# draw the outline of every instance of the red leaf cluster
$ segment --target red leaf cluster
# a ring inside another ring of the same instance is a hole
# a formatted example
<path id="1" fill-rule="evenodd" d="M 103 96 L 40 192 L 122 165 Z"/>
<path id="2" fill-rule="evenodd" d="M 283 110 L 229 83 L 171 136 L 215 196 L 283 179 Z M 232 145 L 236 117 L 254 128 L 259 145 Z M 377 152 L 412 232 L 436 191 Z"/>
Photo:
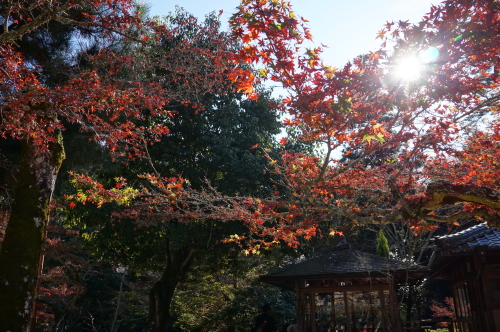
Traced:
<path id="1" fill-rule="evenodd" d="M 274 171 L 283 176 L 283 184 L 295 198 L 279 205 L 317 222 L 340 217 L 355 223 L 388 223 L 402 220 L 410 222 L 415 231 L 426 230 L 425 220 L 452 222 L 462 217 L 474 216 L 488 220 L 491 225 L 500 226 L 500 204 L 498 200 L 499 158 L 499 123 L 500 10 L 497 4 L 486 1 L 471 2 L 451 1 L 433 7 L 418 25 L 403 21 L 387 23 L 377 36 L 383 40 L 382 49 L 356 58 L 340 69 L 324 65 L 320 57 L 321 49 L 302 49 L 302 43 L 311 37 L 303 21 L 297 18 L 287 1 L 267 1 L 244 1 L 232 19 L 233 34 L 246 44 L 238 57 L 243 61 L 265 65 L 261 76 L 279 83 L 290 92 L 279 107 L 290 115 L 283 123 L 297 128 L 302 135 L 298 139 L 321 144 L 319 158 L 288 152 L 282 154 L 283 163 L 270 162 Z M 397 76 L 394 69 L 407 57 L 419 57 L 422 68 L 419 76 L 407 81 Z"/>

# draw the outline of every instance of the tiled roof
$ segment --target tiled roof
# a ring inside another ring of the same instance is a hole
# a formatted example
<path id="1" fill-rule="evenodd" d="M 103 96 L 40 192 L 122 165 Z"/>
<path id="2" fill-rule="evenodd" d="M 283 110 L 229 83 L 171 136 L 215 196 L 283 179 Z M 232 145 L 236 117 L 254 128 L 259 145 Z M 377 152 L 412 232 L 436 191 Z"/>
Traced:
<path id="1" fill-rule="evenodd" d="M 406 264 L 402 262 L 384 257 L 355 250 L 336 250 L 308 260 L 299 263 L 286 266 L 278 271 L 268 275 L 271 276 L 310 276 L 339 274 L 360 273 L 374 271 L 392 271 L 406 268 Z"/>
<path id="2" fill-rule="evenodd" d="M 368 273 L 373 275 L 379 273 L 384 275 L 388 272 L 405 271 L 408 269 L 413 270 L 417 270 L 422 267 L 414 265 L 408 267 L 406 263 L 392 259 L 351 249 L 346 250 L 336 250 L 302 262 L 285 266 L 277 271 L 261 277 L 262 281 L 281 286 L 288 287 L 294 283 L 290 284 L 290 280 L 309 278 L 327 277 L 330 278 L 352 276 L 366 277 Z"/>
<path id="3" fill-rule="evenodd" d="M 456 253 L 462 253 L 471 252 L 477 250 L 500 250 L 500 229 L 487 228 L 487 222 L 471 227 L 463 231 L 450 235 L 438 237 L 434 240 L 437 247 L 441 252 Z"/>

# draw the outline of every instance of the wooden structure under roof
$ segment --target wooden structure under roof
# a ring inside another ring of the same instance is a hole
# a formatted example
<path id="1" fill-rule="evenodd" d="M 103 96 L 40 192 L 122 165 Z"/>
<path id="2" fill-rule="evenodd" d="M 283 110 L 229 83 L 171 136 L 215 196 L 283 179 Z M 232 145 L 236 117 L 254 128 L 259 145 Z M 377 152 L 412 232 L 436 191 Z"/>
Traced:
<path id="1" fill-rule="evenodd" d="M 296 307 L 299 326 L 302 332 L 333 332 L 337 331 L 358 332 L 377 332 L 402 331 L 399 309 L 396 293 L 396 284 L 402 282 L 415 281 L 423 275 L 425 270 L 418 266 L 408 266 L 403 262 L 354 250 L 344 243 L 341 247 L 320 256 L 299 263 L 286 266 L 276 272 L 260 277 L 261 281 L 295 291 L 297 303 Z"/>

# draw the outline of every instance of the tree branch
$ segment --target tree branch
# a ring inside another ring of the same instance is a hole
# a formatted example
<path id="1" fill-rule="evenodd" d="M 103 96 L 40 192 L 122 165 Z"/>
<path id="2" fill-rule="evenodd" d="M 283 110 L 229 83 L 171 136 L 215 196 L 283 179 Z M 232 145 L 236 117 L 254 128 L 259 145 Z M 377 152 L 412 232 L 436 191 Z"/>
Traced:
<path id="1" fill-rule="evenodd" d="M 63 17 L 58 15 L 53 18 L 57 21 L 68 24 L 73 26 L 86 27 L 98 27 L 106 30 L 112 32 L 116 33 L 131 40 L 133 40 L 137 42 L 142 44 L 146 44 L 147 43 L 143 40 L 138 39 L 133 37 L 128 34 L 117 29 L 113 29 L 104 25 L 100 23 L 94 22 L 82 22 L 78 21 L 65 17 Z"/>
<path id="2" fill-rule="evenodd" d="M 426 192 L 426 195 L 431 198 L 423 204 L 422 208 L 431 211 L 443 206 L 460 202 L 468 202 L 482 205 L 497 209 L 500 209 L 500 192 L 492 189 L 470 185 L 457 185 L 444 181 L 437 181 L 428 185 Z"/>
<path id="3" fill-rule="evenodd" d="M 75 6 L 80 4 L 83 0 L 74 0 L 70 3 L 66 3 L 66 4 L 44 12 L 27 24 L 22 26 L 18 29 L 10 31 L 6 31 L 0 35 L 0 45 L 14 42 L 17 40 L 21 39 L 24 35 L 29 33 L 40 27 L 42 25 L 57 17 L 59 13 L 61 13 Z"/>

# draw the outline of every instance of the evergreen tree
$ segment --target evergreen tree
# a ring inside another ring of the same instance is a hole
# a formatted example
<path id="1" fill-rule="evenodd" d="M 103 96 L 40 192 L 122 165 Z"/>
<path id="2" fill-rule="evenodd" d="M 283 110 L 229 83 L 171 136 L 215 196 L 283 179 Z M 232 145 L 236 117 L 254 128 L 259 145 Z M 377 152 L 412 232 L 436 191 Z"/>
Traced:
<path id="1" fill-rule="evenodd" d="M 389 247 L 387 238 L 386 238 L 382 228 L 380 228 L 376 238 L 377 244 L 377 246 L 376 253 L 381 256 L 389 258 L 390 256 L 390 249 Z"/>

